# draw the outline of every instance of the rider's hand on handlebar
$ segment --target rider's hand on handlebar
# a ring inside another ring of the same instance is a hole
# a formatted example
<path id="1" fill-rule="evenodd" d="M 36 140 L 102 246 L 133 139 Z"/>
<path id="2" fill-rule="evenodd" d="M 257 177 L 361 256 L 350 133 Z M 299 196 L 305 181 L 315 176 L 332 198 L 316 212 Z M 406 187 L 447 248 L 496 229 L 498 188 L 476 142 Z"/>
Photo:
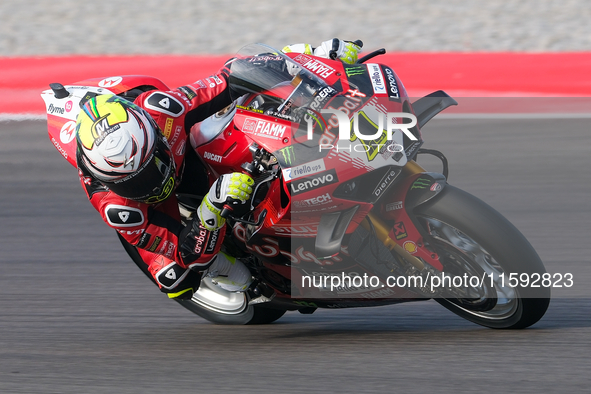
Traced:
<path id="1" fill-rule="evenodd" d="M 357 42 L 345 41 L 336 38 L 323 42 L 316 50 L 315 48 L 314 55 L 332 59 L 339 59 L 345 63 L 350 64 L 356 63 L 358 59 L 358 54 L 361 50 L 361 45 L 357 45 Z"/>
<path id="2" fill-rule="evenodd" d="M 203 227 L 210 231 L 214 231 L 222 227 L 225 223 L 225 218 L 221 216 L 224 209 L 232 209 L 232 205 L 243 204 L 249 199 L 253 189 L 254 181 L 249 175 L 235 172 L 231 174 L 225 174 L 216 180 L 202 202 L 197 211 L 198 216 Z"/>

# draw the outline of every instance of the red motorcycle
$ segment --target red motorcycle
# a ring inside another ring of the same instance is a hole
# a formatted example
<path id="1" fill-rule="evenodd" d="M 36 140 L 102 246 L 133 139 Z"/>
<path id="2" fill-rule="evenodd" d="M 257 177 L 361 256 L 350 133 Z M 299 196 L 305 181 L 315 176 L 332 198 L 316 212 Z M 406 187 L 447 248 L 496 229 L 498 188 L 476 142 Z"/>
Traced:
<path id="1" fill-rule="evenodd" d="M 177 302 L 205 319 L 222 324 L 272 323 L 288 311 L 312 313 L 318 308 L 366 307 L 432 299 L 465 319 L 492 328 L 526 328 L 541 319 L 549 305 L 550 289 L 541 282 L 548 275 L 539 257 L 524 236 L 498 212 L 475 197 L 447 183 L 447 159 L 439 151 L 422 149 L 421 129 L 435 115 L 457 102 L 440 90 L 411 103 L 402 82 L 388 65 L 367 62 L 384 51 L 374 51 L 353 65 L 303 54 L 281 52 L 258 43 L 243 48 L 232 63 L 231 88 L 244 94 L 229 107 L 193 127 L 189 141 L 196 154 L 190 162 L 195 182 L 211 184 L 221 174 L 238 171 L 249 172 L 255 180 L 255 191 L 246 205 L 227 205 L 223 213 L 232 229 L 224 242 L 224 251 L 242 259 L 257 282 L 255 290 L 241 293 L 227 292 L 205 277 L 192 300 Z M 75 123 L 80 101 L 85 95 L 111 93 L 132 100 L 141 92 L 152 89 L 169 90 L 160 80 L 145 76 L 124 76 L 101 79 L 91 79 L 66 86 L 54 84 L 42 94 L 47 106 L 49 139 L 65 158 L 75 167 Z M 191 219 L 203 196 L 177 193 L 180 210 L 185 219 Z M 414 161 L 418 154 L 433 154 L 442 160 L 443 173 L 427 172 Z M 134 246 L 122 242 L 131 259 L 151 278 Z M 527 277 L 528 281 L 512 279 Z"/>

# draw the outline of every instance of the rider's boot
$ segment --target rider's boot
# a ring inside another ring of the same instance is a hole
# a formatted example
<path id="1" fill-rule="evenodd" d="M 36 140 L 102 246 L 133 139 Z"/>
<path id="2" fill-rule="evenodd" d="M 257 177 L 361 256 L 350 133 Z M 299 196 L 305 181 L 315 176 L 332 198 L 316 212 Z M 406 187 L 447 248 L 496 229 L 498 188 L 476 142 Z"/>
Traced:
<path id="1" fill-rule="evenodd" d="M 218 253 L 214 262 L 204 273 L 204 277 L 209 277 L 214 284 L 225 290 L 233 292 L 239 292 L 246 291 L 252 283 L 253 279 L 251 274 L 247 267 L 238 259 L 221 252 Z"/>
<path id="2" fill-rule="evenodd" d="M 247 292 L 249 300 L 249 304 L 256 304 L 269 302 L 273 299 L 275 295 L 274 291 L 258 281 L 254 281 L 250 272 L 243 262 L 236 258 L 221 252 L 217 256 L 214 262 L 204 273 L 204 277 L 209 277 L 214 284 L 225 290 L 233 292 Z"/>

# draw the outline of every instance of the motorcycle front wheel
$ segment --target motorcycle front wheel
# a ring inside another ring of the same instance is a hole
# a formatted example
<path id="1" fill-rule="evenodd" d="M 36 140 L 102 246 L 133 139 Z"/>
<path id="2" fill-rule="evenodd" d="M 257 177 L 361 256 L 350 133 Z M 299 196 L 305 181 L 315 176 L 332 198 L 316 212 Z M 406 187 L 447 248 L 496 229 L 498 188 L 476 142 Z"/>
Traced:
<path id="1" fill-rule="evenodd" d="M 509 279 L 512 275 L 533 281 L 536 278 L 541 278 L 546 271 L 542 262 L 536 252 L 527 240 L 514 226 L 497 211 L 479 199 L 455 187 L 447 185 L 437 197 L 415 208 L 414 213 L 417 220 L 429 235 L 431 248 L 437 253 L 444 268 L 443 273 L 451 277 L 481 278 L 480 283 L 476 280 L 467 286 L 448 286 L 435 299 L 443 306 L 458 315 L 470 321 L 487 327 L 501 329 L 518 329 L 525 328 L 539 321 L 547 310 L 550 299 L 550 288 L 537 283 L 539 287 L 525 286 L 510 287 Z"/>
<path id="2" fill-rule="evenodd" d="M 243 292 L 229 292 L 212 283 L 211 278 L 204 278 L 201 282 L 200 287 L 190 300 L 176 300 L 181 306 L 203 318 L 215 324 L 234 325 L 259 324 L 268 324 L 274 322 L 285 314 L 287 310 L 271 308 L 260 304 L 249 305 L 249 300 L 247 294 Z M 130 244 L 119 234 L 117 234 L 124 248 L 133 261 L 152 282 L 156 283 L 147 268 L 147 264 L 144 262 L 134 246 Z"/>
<path id="3" fill-rule="evenodd" d="M 190 311 L 209 321 L 217 324 L 234 325 L 257 324 L 268 324 L 274 322 L 285 314 L 287 310 L 269 308 L 262 305 L 248 305 L 249 300 L 247 294 L 243 292 L 229 292 L 212 283 L 211 278 L 203 278 L 199 288 L 190 300 L 177 300 L 177 302 Z"/>

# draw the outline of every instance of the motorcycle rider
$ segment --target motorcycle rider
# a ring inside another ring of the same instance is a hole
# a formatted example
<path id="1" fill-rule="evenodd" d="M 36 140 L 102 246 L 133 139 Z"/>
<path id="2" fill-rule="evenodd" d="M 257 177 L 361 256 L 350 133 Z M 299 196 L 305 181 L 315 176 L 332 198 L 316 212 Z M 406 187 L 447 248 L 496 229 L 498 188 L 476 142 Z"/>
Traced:
<path id="1" fill-rule="evenodd" d="M 135 247 L 161 291 L 176 299 L 190 299 L 198 287 L 203 275 L 208 275 L 221 287 L 229 291 L 245 291 L 252 284 L 251 273 L 241 261 L 219 251 L 226 232 L 225 219 L 219 215 L 226 202 L 244 203 L 250 198 L 254 181 L 250 176 L 241 173 L 223 174 L 212 185 L 198 209 L 196 218 L 183 225 L 175 192 L 182 182 L 186 164 L 186 151 L 187 139 L 192 126 L 228 106 L 241 93 L 231 91 L 228 81 L 231 71 L 231 60 L 218 73 L 170 91 L 151 90 L 140 93 L 132 102 L 118 96 L 108 95 L 87 96 L 76 122 L 77 164 L 81 183 L 91 203 L 108 225 L 118 231 L 124 240 Z M 297 52 L 331 58 L 338 58 L 347 63 L 355 63 L 360 47 L 354 43 L 333 39 L 322 43 L 317 49 L 307 44 L 297 44 L 284 47 L 283 52 Z"/>

